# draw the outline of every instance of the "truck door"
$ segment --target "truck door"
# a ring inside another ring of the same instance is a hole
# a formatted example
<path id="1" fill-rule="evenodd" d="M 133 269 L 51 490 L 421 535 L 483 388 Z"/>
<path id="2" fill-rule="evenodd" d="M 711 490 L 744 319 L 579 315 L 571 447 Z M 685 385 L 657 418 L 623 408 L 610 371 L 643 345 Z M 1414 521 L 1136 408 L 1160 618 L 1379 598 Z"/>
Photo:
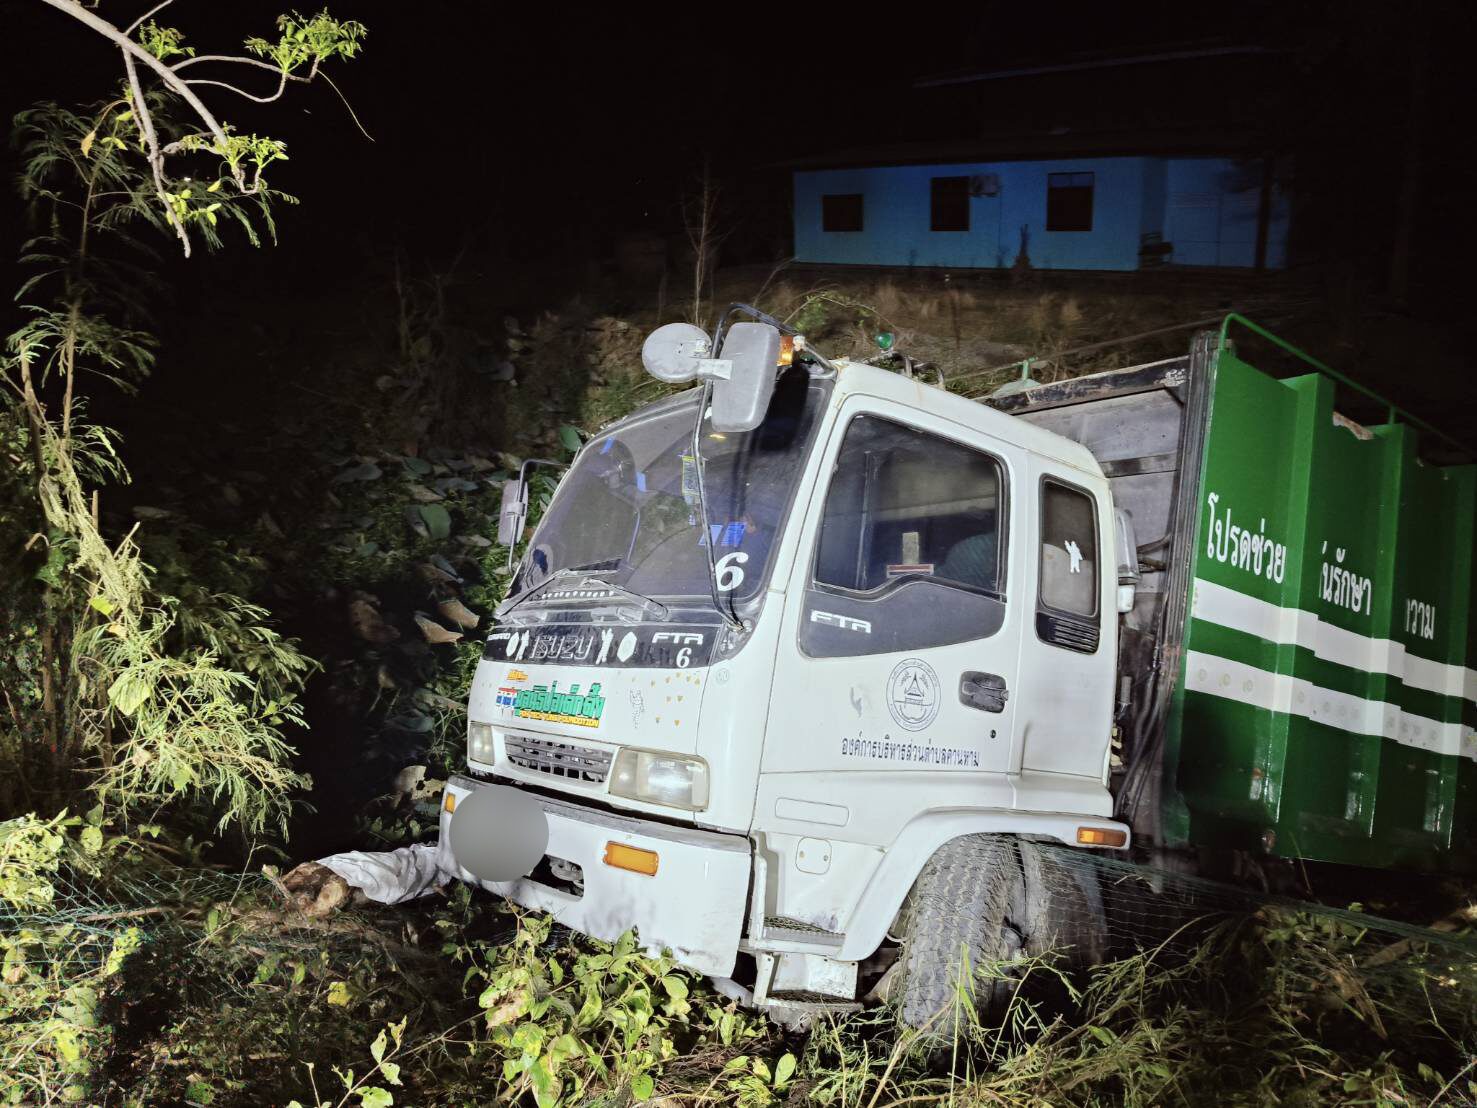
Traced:
<path id="1" fill-rule="evenodd" d="M 1028 610 L 1020 647 L 1020 694 L 1017 705 L 1018 736 L 1012 772 L 1018 775 L 1019 807 L 1038 810 L 1095 811 L 1106 803 L 1102 780 L 1109 746 L 1116 665 L 1116 568 L 1103 563 L 1113 555 L 1111 502 L 1104 482 L 1033 457 L 1030 480 L 1019 505 L 1020 530 L 1027 541 L 1019 596 Z"/>
<path id="2" fill-rule="evenodd" d="M 1013 733 L 1022 606 L 1014 597 L 1014 505 L 1026 458 L 1019 449 L 939 416 L 865 397 L 849 398 L 827 444 L 819 481 L 808 507 L 786 594 L 754 826 L 805 835 L 804 819 L 831 823 L 835 838 L 885 846 L 913 814 L 936 806 L 1011 807 L 1013 791 L 1006 777 Z"/>

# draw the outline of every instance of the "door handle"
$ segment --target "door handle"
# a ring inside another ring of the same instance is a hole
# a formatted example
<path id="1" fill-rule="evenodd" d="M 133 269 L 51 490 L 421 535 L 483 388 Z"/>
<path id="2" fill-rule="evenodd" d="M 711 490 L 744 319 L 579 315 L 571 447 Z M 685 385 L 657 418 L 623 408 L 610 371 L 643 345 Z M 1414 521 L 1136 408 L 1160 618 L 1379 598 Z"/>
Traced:
<path id="1" fill-rule="evenodd" d="M 1009 693 L 1005 679 L 998 675 L 974 671 L 970 671 L 962 674 L 959 690 L 960 701 L 964 705 L 987 712 L 998 713 L 1004 710 Z"/>

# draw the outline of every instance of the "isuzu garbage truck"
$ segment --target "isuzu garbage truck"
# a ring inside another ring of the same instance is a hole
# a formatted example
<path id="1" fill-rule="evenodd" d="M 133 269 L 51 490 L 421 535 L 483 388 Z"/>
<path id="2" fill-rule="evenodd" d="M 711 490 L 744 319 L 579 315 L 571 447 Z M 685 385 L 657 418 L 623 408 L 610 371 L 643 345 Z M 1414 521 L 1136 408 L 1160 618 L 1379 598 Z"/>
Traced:
<path id="1" fill-rule="evenodd" d="M 880 984 L 909 1024 L 923 1027 L 951 1000 L 960 967 L 1052 945 L 1103 956 L 1102 901 L 1090 868 L 1065 872 L 1062 846 L 1196 868 L 1213 859 L 1312 859 L 1370 867 L 1470 872 L 1477 860 L 1477 681 L 1471 608 L 1477 467 L 1422 462 L 1420 426 L 1392 408 L 1385 423 L 1363 426 L 1334 411 L 1336 375 L 1239 316 L 1196 338 L 1186 356 L 972 400 L 902 372 L 825 357 L 763 313 L 735 305 L 711 335 L 681 323 L 654 332 L 642 355 L 654 376 L 695 385 L 601 430 L 578 452 L 527 544 L 470 689 L 467 771 L 449 780 L 440 819 L 445 864 L 460 877 L 606 940 L 630 928 L 696 971 L 742 982 L 757 1003 L 788 1016 L 854 1003 Z M 475 872 L 456 846 L 458 811 L 516 789 L 544 853 L 518 874 Z M 1277 379 L 1242 360 L 1236 341 L 1252 336 L 1306 362 L 1306 373 Z M 508 487 L 505 540 L 521 535 L 527 486 Z"/>

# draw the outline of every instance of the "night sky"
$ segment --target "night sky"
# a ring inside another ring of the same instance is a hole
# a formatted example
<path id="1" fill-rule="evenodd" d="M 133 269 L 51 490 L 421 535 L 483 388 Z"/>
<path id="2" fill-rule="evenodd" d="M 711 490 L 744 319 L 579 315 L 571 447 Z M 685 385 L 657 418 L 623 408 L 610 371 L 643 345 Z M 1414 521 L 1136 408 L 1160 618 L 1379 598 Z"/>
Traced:
<path id="1" fill-rule="evenodd" d="M 1449 280 L 1471 243 L 1467 138 L 1454 128 L 1454 109 L 1472 89 L 1464 56 L 1477 20 L 1459 5 L 1350 3 L 1206 5 L 1180 3 L 900 6 L 876 12 L 857 6 L 642 6 L 340 0 L 330 10 L 368 24 L 364 56 L 331 70 L 375 140 L 365 140 L 327 86 L 293 89 L 285 102 L 263 110 L 219 92 L 212 102 L 242 126 L 287 138 L 294 157 L 274 182 L 304 199 L 301 209 L 282 212 L 283 250 L 304 265 L 344 248 L 363 253 L 388 242 L 432 258 L 470 247 L 508 258 L 601 256 L 621 232 L 676 230 L 680 203 L 706 160 L 722 183 L 736 222 L 755 225 L 736 248 L 760 256 L 782 250 L 788 197 L 785 161 L 841 148 L 1049 127 L 1154 126 L 1186 106 L 1259 122 L 1264 142 L 1305 155 L 1304 187 L 1338 194 L 1339 201 L 1318 205 L 1316 248 L 1377 255 L 1382 248 L 1410 121 L 1412 58 L 1425 78 L 1422 132 L 1421 274 L 1432 302 L 1454 303 Z M 3 0 L 5 114 L 43 97 L 75 102 L 108 95 L 117 79 L 117 54 L 85 28 L 34 0 Z M 914 90 L 920 76 L 1210 43 L 1256 45 L 1273 53 L 1230 76 L 1165 67 L 1102 71 L 1074 79 L 1002 82 L 940 90 Z M 229 48 L 249 33 L 267 33 L 280 4 L 178 0 L 164 15 L 200 47 Z M 149 4 L 103 0 L 99 12 L 125 24 Z M 15 205 L 7 205 L 5 229 L 17 234 Z"/>

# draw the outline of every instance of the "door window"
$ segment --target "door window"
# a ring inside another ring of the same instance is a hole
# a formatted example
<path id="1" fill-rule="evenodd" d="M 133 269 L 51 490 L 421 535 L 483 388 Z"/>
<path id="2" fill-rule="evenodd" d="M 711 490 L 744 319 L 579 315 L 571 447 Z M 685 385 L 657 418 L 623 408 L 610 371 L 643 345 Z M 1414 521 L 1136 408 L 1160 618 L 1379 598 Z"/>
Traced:
<path id="1" fill-rule="evenodd" d="M 964 641 L 993 634 L 1004 620 L 1004 469 L 994 457 L 956 442 L 875 416 L 861 415 L 848 425 L 825 501 L 803 640 L 809 654 L 824 656 L 881 652 Z"/>
<path id="2" fill-rule="evenodd" d="M 1100 592 L 1098 542 L 1095 503 L 1090 494 L 1051 480 L 1042 481 L 1041 488 L 1038 634 L 1045 640 L 1067 648 L 1093 652 L 1097 645 L 1097 620 Z"/>

